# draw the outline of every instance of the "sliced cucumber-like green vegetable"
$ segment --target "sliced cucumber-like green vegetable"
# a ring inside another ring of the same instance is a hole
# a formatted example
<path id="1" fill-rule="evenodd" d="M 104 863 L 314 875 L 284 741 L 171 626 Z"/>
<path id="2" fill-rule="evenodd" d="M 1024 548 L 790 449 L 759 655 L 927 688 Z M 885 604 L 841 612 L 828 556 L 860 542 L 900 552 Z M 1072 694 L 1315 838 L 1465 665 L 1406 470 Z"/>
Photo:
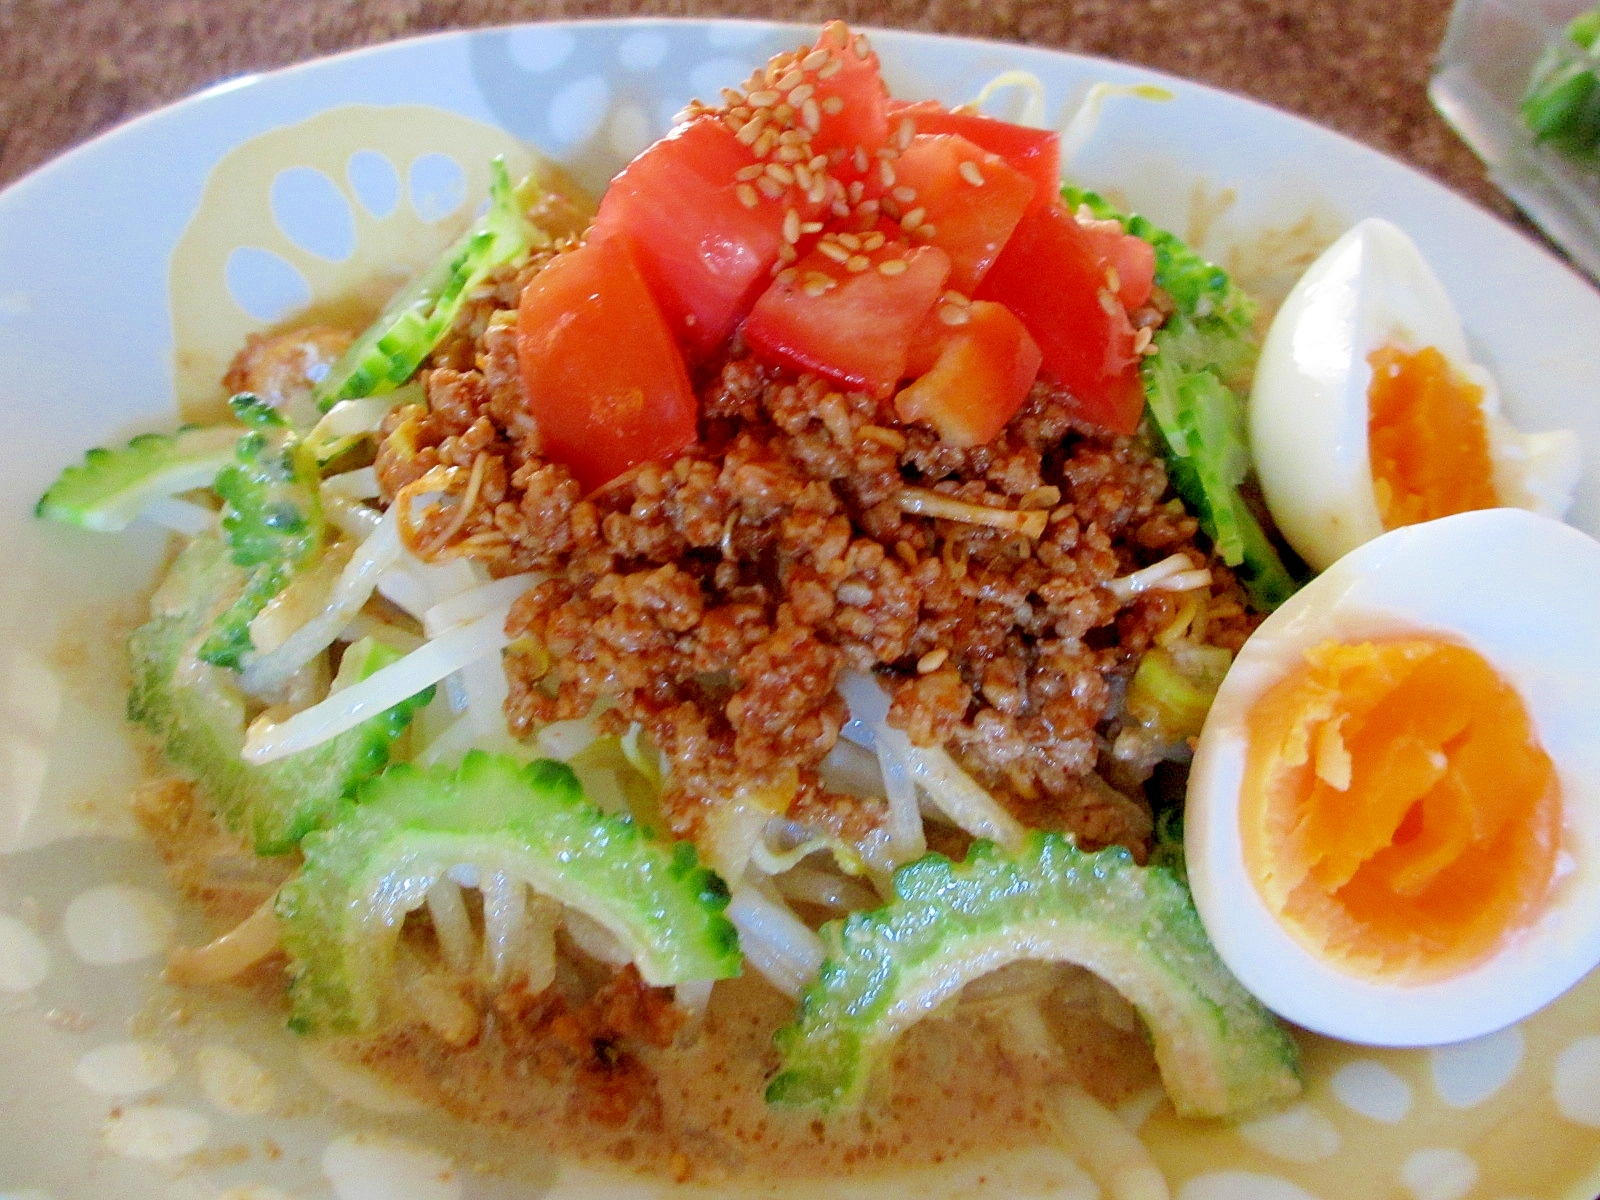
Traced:
<path id="1" fill-rule="evenodd" d="M 531 180 L 518 188 L 512 185 L 503 160 L 498 157 L 491 162 L 490 209 L 427 270 L 395 296 L 376 321 L 363 332 L 330 369 L 314 390 L 313 398 L 324 412 L 340 401 L 382 394 L 406 382 L 447 332 L 473 289 L 496 269 L 520 260 L 535 246 L 549 245 L 549 236 L 526 220 L 524 213 L 536 196 L 527 193 L 537 186 Z"/>
<path id="2" fill-rule="evenodd" d="M 152 501 L 198 488 L 211 486 L 218 473 L 233 460 L 234 448 L 243 431 L 233 426 L 186 426 L 171 434 L 139 434 L 121 449 L 89 449 L 82 463 L 67 467 L 36 504 L 35 515 L 99 532 L 116 532 L 125 529 Z"/>
<path id="3" fill-rule="evenodd" d="M 1148 410 L 1160 437 L 1173 486 L 1197 517 L 1224 563 L 1238 570 L 1253 603 L 1262 610 L 1273 610 L 1298 587 L 1240 490 L 1250 466 L 1241 394 L 1257 353 L 1253 335 L 1254 304 L 1223 269 L 1205 260 L 1177 237 L 1139 216 L 1122 214 L 1093 192 L 1067 187 L 1062 194 L 1069 207 L 1087 206 L 1097 219 L 1117 219 L 1128 232 L 1153 244 L 1156 258 L 1155 282 L 1171 297 L 1176 308 L 1152 339 L 1157 352 L 1145 358 L 1141 369 Z"/>
<path id="4" fill-rule="evenodd" d="M 431 692 L 425 692 L 316 747 L 268 764 L 256 766 L 242 760 L 247 707 L 231 673 L 200 660 L 196 651 L 219 608 L 228 606 L 246 582 L 246 572 L 232 563 L 227 549 L 217 537 L 203 536 L 192 541 L 176 559 L 152 599 L 152 618 L 130 636 L 129 649 L 133 680 L 129 701 L 129 716 L 160 738 L 167 760 L 196 777 L 203 794 L 224 824 L 251 841 L 257 853 L 269 855 L 290 851 L 307 832 L 325 822 L 358 783 L 382 770 L 389 760 L 390 747 Z M 361 660 L 369 671 L 382 664 L 386 654 L 376 649 Z"/>
<path id="5" fill-rule="evenodd" d="M 1300 1091 L 1296 1046 L 1284 1030 L 1230 975 L 1210 946 L 1186 888 L 1166 870 L 1138 867 L 1121 847 L 1085 854 L 1067 836 L 1035 832 L 1014 857 L 983 841 L 959 864 L 932 854 L 895 872 L 893 900 L 881 908 L 822 926 L 827 955 L 817 980 L 804 994 L 798 1019 L 776 1035 L 783 1065 L 766 1093 L 772 1102 L 840 1106 L 860 1101 L 872 1071 L 899 1033 L 971 980 L 1016 960 L 1076 962 L 1100 975 L 1130 1001 L 1146 1025 L 1164 1085 L 1181 1115 L 1227 1116 L 1291 1097 Z"/>
<path id="6" fill-rule="evenodd" d="M 464 867 L 483 879 L 498 873 L 585 914 L 612 932 L 646 981 L 654 987 L 737 975 L 741 963 L 735 930 L 723 914 L 729 894 L 719 878 L 698 865 L 692 845 L 658 842 L 626 818 L 606 815 L 585 799 L 572 769 L 554 760 L 518 761 L 473 750 L 455 769 L 399 764 L 365 785 L 334 826 L 304 839 L 304 869 L 279 892 L 278 912 L 292 966 L 293 1025 L 303 1032 L 365 1032 L 381 1027 L 390 1015 L 396 943 L 402 921 L 445 873 Z"/>
<path id="7" fill-rule="evenodd" d="M 214 665 L 239 669 L 253 650 L 249 623 L 323 549 L 325 530 L 319 490 L 320 474 L 315 455 L 275 409 L 248 393 L 234 396 L 230 406 L 249 429 L 238 441 L 233 461 L 218 472 L 214 487 L 224 503 L 221 524 L 234 564 L 247 569 L 249 574 L 234 603 L 221 612 L 200 650 L 200 658 Z"/>
<path id="8" fill-rule="evenodd" d="M 1600 165 L 1600 5 L 1573 18 L 1564 28 L 1562 37 L 1547 49 L 1536 66 L 1520 106 L 1522 116 L 1537 143 L 1546 143 L 1590 167 Z"/>

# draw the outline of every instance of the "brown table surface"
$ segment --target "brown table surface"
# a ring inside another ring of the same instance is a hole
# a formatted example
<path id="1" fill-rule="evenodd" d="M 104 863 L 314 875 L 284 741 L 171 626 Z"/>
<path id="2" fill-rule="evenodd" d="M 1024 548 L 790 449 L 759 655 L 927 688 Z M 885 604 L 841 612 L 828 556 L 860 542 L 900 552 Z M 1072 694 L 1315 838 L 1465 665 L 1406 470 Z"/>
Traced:
<path id="1" fill-rule="evenodd" d="M 1083 52 L 1139 63 L 1254 97 L 1328 125 L 1421 168 L 1457 191 L 1503 214 L 1512 210 L 1487 179 L 1480 163 L 1431 108 L 1424 89 L 1448 16 L 1449 0 L 923 0 L 834 0 L 826 4 L 762 0 L 480 0 L 0 0 L 0 187 L 104 129 L 230 76 L 277 67 L 340 50 L 443 29 L 530 20 L 621 15 L 760 17 L 815 21 L 839 15 L 857 25 L 897 27 L 1014 41 Z"/>

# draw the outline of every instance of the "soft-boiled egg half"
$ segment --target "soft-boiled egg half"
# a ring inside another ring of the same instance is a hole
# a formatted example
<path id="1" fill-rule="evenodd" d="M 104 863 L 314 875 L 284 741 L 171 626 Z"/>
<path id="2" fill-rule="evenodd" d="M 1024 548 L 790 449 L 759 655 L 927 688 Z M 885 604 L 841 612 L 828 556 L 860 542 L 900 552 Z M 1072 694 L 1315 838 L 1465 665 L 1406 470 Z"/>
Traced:
<path id="1" fill-rule="evenodd" d="M 1462 324 L 1446 292 L 1408 237 L 1387 221 L 1368 218 L 1344 234 L 1304 273 L 1276 315 L 1264 341 L 1249 404 L 1249 438 L 1267 506 L 1285 539 L 1315 569 L 1321 570 L 1348 551 L 1388 529 L 1455 512 L 1499 506 L 1523 508 L 1559 517 L 1568 509 L 1579 471 L 1577 438 L 1568 431 L 1522 435 L 1502 417 L 1495 381 L 1469 354 Z"/>
<path id="2" fill-rule="evenodd" d="M 1243 984 L 1284 1019 L 1329 1036 L 1376 1045 L 1432 1045 L 1498 1030 L 1543 1006 L 1600 963 L 1600 592 L 1600 542 L 1571 527 L 1521 509 L 1467 512 L 1385 533 L 1339 559 L 1268 618 L 1246 642 L 1216 695 L 1195 750 L 1186 809 L 1185 853 L 1197 908 L 1220 955 Z"/>

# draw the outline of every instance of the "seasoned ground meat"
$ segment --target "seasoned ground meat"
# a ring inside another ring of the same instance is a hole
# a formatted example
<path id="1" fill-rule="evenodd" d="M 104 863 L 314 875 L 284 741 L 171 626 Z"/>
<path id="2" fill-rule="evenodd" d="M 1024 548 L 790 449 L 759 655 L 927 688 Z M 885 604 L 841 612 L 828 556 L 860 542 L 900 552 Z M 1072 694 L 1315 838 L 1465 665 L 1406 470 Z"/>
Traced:
<path id="1" fill-rule="evenodd" d="M 413 548 L 428 556 L 472 555 L 498 575 L 531 571 L 547 576 L 515 604 L 508 626 L 509 727 L 524 737 L 549 720 L 580 717 L 605 700 L 611 723 L 639 722 L 672 764 L 662 810 L 676 835 L 702 839 L 718 806 L 760 791 L 763 805 L 825 835 L 866 843 L 885 817 L 882 803 L 829 793 L 818 772 L 849 714 L 835 687 L 843 671 L 875 672 L 892 696 L 890 719 L 920 745 L 942 745 L 1026 825 L 1072 830 L 1087 847 L 1120 842 L 1142 853 L 1152 823 L 1133 779 L 1102 767 L 1129 675 L 1156 635 L 1179 619 L 1184 598 L 1156 590 L 1128 597 L 1106 583 L 1178 553 L 1205 567 L 1194 520 L 1172 499 L 1163 467 L 1140 438 L 1110 436 L 1075 421 L 1066 395 L 1042 382 L 996 441 L 953 448 L 925 427 L 899 424 L 889 404 L 760 365 L 736 344 L 700 381 L 700 441 L 672 462 L 648 462 L 586 497 L 565 467 L 541 457 L 539 433 L 522 403 L 511 313 L 480 312 L 426 375 L 427 404 L 391 413 L 376 464 L 385 499 L 414 493 L 445 497 L 408 528 Z M 1234 578 L 1215 564 L 1208 603 L 1210 640 L 1235 645 L 1249 626 Z"/>

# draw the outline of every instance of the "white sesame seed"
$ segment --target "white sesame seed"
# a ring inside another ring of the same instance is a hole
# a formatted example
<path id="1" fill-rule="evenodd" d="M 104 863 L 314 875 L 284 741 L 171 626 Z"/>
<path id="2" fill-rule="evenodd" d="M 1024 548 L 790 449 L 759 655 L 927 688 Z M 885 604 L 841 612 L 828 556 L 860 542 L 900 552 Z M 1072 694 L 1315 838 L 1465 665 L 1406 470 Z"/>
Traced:
<path id="1" fill-rule="evenodd" d="M 970 319 L 969 310 L 963 306 L 948 304 L 941 304 L 937 310 L 937 315 L 940 322 L 948 326 L 956 327 L 966 324 Z"/>
<path id="2" fill-rule="evenodd" d="M 1105 270 L 1105 275 L 1107 287 L 1113 292 L 1119 292 L 1121 287 L 1120 275 L 1115 266 L 1108 265 Z"/>
<path id="3" fill-rule="evenodd" d="M 1134 352 L 1143 355 L 1151 348 L 1152 338 L 1152 331 L 1149 326 L 1140 328 L 1136 333 L 1133 346 Z"/>
<path id="4" fill-rule="evenodd" d="M 799 163 L 805 159 L 807 152 L 807 147 L 793 144 L 782 144 L 777 147 L 774 155 L 778 161 L 786 163 Z"/>
<path id="5" fill-rule="evenodd" d="M 802 234 L 812 234 L 821 232 L 824 227 L 823 223 L 819 221 L 807 221 L 802 223 L 800 227 Z"/>
<path id="6" fill-rule="evenodd" d="M 738 92 L 730 88 L 725 87 L 719 90 L 724 101 L 730 108 L 736 106 L 741 105 L 744 101 L 744 97 Z"/>
<path id="7" fill-rule="evenodd" d="M 781 185 L 788 186 L 795 182 L 794 172 L 786 165 L 781 162 L 770 162 L 765 165 L 764 171 L 765 175 Z"/>
<path id="8" fill-rule="evenodd" d="M 857 57 L 865 59 L 871 54 L 871 49 L 870 44 L 865 34 L 858 34 L 853 41 L 851 48 Z"/>
<path id="9" fill-rule="evenodd" d="M 800 106 L 802 122 L 806 128 L 814 132 L 820 129 L 822 116 L 818 101 L 813 97 L 807 97 Z"/>
<path id="10" fill-rule="evenodd" d="M 1115 317 L 1120 310 L 1120 306 L 1114 294 L 1106 289 L 1100 289 L 1097 297 L 1100 307 L 1108 314 Z"/>
<path id="11" fill-rule="evenodd" d="M 786 265 L 792 263 L 798 258 L 798 254 L 794 246 L 787 243 L 780 245 L 778 254 L 780 265 Z"/>
<path id="12" fill-rule="evenodd" d="M 777 199 L 783 194 L 784 186 L 769 176 L 765 175 L 759 179 L 755 181 L 756 188 L 769 199 Z"/>
<path id="13" fill-rule="evenodd" d="M 788 90 L 788 103 L 799 109 L 808 100 L 812 98 L 815 92 L 815 84 L 804 82 L 797 85 L 789 85 Z"/>
<path id="14" fill-rule="evenodd" d="M 750 93 L 747 99 L 751 106 L 759 108 L 771 108 L 777 105 L 782 98 L 780 93 L 776 90 L 764 89 Z"/>
<path id="15" fill-rule="evenodd" d="M 856 208 L 857 215 L 869 222 L 875 220 L 879 211 L 880 205 L 877 199 L 862 201 Z"/>
<path id="16" fill-rule="evenodd" d="M 828 115 L 836 115 L 842 111 L 845 103 L 843 97 L 836 95 L 827 96 L 821 103 L 822 111 Z"/>
<path id="17" fill-rule="evenodd" d="M 777 274 L 776 281 L 781 284 L 787 286 L 793 285 L 798 278 L 798 272 L 796 268 L 790 267 L 786 267 Z"/>
<path id="18" fill-rule="evenodd" d="M 831 79 L 841 71 L 844 65 L 841 58 L 830 56 L 829 61 L 816 71 L 819 82 Z"/>
<path id="19" fill-rule="evenodd" d="M 852 251 L 858 251 L 862 249 L 861 239 L 853 233 L 847 232 L 840 232 L 835 235 L 835 239 L 839 244 Z"/>
<path id="20" fill-rule="evenodd" d="M 977 163 L 972 160 L 963 160 L 958 169 L 960 176 L 973 186 L 980 187 L 984 185 L 985 180 Z"/>
<path id="21" fill-rule="evenodd" d="M 785 213 L 783 225 L 783 234 L 785 241 L 791 244 L 798 242 L 801 235 L 801 224 L 798 213 L 794 208 L 789 208 Z"/>
<path id="22" fill-rule="evenodd" d="M 926 213 L 925 207 L 918 206 L 904 213 L 899 223 L 903 229 L 911 230 L 923 223 Z"/>
<path id="23" fill-rule="evenodd" d="M 936 235 L 936 227 L 930 223 L 923 223 L 914 230 L 915 235 L 923 240 L 930 241 L 934 239 Z"/>
<path id="24" fill-rule="evenodd" d="M 953 289 L 947 289 L 942 293 L 940 298 L 942 302 L 956 305 L 964 307 L 970 303 L 969 299 L 962 293 Z"/>
<path id="25" fill-rule="evenodd" d="M 886 237 L 882 232 L 874 230 L 866 234 L 861 240 L 861 249 L 868 252 L 876 251 L 886 243 Z"/>
<path id="26" fill-rule="evenodd" d="M 752 146 L 758 139 L 767 126 L 767 119 L 765 114 L 760 114 L 743 124 L 737 131 L 736 135 L 738 141 L 747 146 Z"/>
<path id="27" fill-rule="evenodd" d="M 827 50 L 819 48 L 813 50 L 802 60 L 800 65 L 804 70 L 814 72 L 818 70 L 828 62 L 831 56 Z"/>
<path id="28" fill-rule="evenodd" d="M 879 162 L 879 174 L 882 185 L 886 188 L 892 188 L 896 180 L 896 174 L 892 163 L 886 159 Z"/>
<path id="29" fill-rule="evenodd" d="M 759 206 L 761 200 L 754 187 L 748 183 L 741 183 L 736 190 L 736 194 L 741 203 L 747 208 L 753 209 Z"/>
<path id="30" fill-rule="evenodd" d="M 814 172 L 825 172 L 829 165 L 827 155 L 817 154 L 808 161 L 807 166 Z"/>
<path id="31" fill-rule="evenodd" d="M 877 268 L 880 274 L 890 277 L 897 276 L 904 273 L 909 267 L 908 260 L 901 258 L 881 260 Z"/>
<path id="32" fill-rule="evenodd" d="M 846 270 L 852 273 L 863 273 L 871 266 L 871 262 L 865 255 L 855 254 L 849 257 L 845 263 Z"/>
<path id="33" fill-rule="evenodd" d="M 895 132 L 895 145 L 902 150 L 908 149 L 915 134 L 915 124 L 911 117 L 903 117 Z"/>
<path id="34" fill-rule="evenodd" d="M 739 169 L 735 174 L 736 181 L 743 182 L 749 182 L 761 176 L 766 171 L 765 163 L 753 163 Z"/>
<path id="35" fill-rule="evenodd" d="M 850 251 L 831 238 L 822 241 L 817 244 L 818 251 L 831 260 L 843 264 L 850 258 Z"/>
<path id="36" fill-rule="evenodd" d="M 916 667 L 918 674 L 928 674 L 939 669 L 948 660 L 949 652 L 947 647 L 938 647 L 919 658 Z"/>
<path id="37" fill-rule="evenodd" d="M 771 126 L 767 125 L 757 138 L 752 148 L 758 157 L 764 158 L 770 155 L 777 145 L 777 134 Z"/>
<path id="38" fill-rule="evenodd" d="M 813 204 L 821 204 L 826 200 L 828 193 L 828 184 L 833 181 L 824 176 L 817 176 L 807 192 L 807 200 Z"/>
<path id="39" fill-rule="evenodd" d="M 848 205 L 841 199 L 836 199 L 831 206 L 830 211 L 834 216 L 841 218 L 845 218 L 849 216 L 851 211 Z"/>
<path id="40" fill-rule="evenodd" d="M 870 160 L 864 148 L 858 144 L 854 149 L 852 156 L 852 162 L 858 173 L 865 174 L 870 164 Z"/>
<path id="41" fill-rule="evenodd" d="M 916 190 L 908 186 L 898 186 L 893 189 L 890 194 L 898 201 L 903 204 L 909 204 L 915 201 L 917 197 Z"/>
<path id="42" fill-rule="evenodd" d="M 813 273 L 808 275 L 802 289 L 806 295 L 815 298 L 823 295 L 837 286 L 834 280 L 819 273 Z"/>
<path id="43" fill-rule="evenodd" d="M 796 69 L 790 69 L 775 85 L 778 91 L 789 92 L 798 87 L 804 82 L 805 78 L 803 71 Z M 799 103 L 792 100 L 791 103 Z"/>
<path id="44" fill-rule="evenodd" d="M 847 194 L 849 201 L 853 204 L 858 203 L 862 200 L 865 190 L 864 182 L 860 180 L 855 180 L 850 183 L 847 190 Z"/>

